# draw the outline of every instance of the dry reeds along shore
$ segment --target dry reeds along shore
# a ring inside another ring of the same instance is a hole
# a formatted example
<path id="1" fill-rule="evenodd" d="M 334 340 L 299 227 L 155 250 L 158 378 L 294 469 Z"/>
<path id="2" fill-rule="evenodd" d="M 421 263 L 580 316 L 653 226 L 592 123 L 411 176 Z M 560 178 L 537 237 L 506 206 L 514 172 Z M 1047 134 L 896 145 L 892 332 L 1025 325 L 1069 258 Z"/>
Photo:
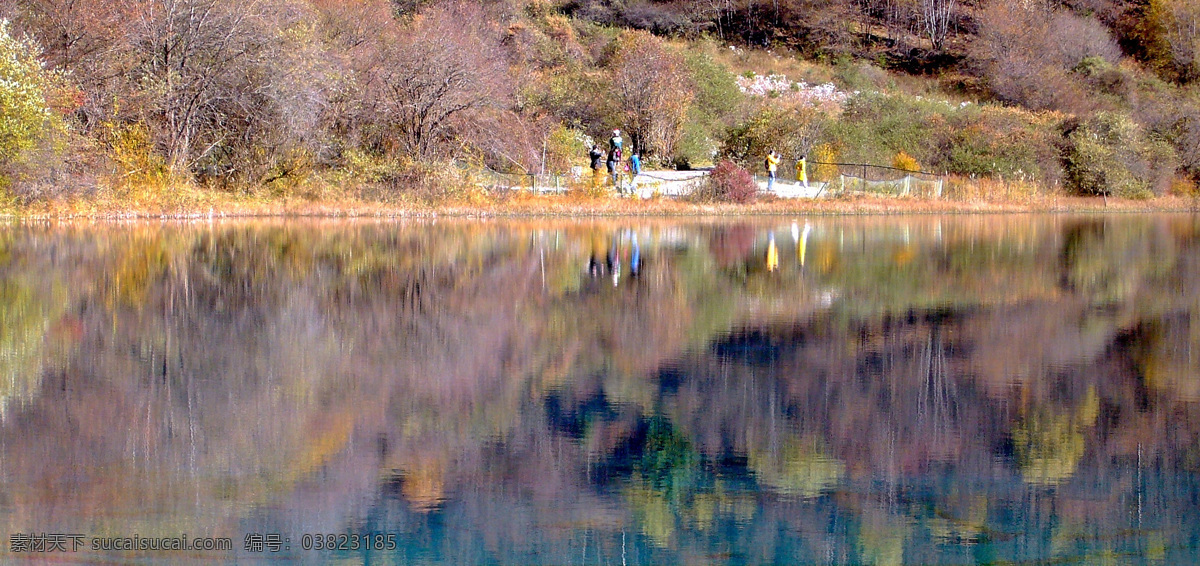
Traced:
<path id="1" fill-rule="evenodd" d="M 524 191 L 475 192 L 435 199 L 415 199 L 388 201 L 349 197 L 316 198 L 311 196 L 237 195 L 192 189 L 176 192 L 170 199 L 76 198 L 42 200 L 8 208 L 0 216 L 12 219 L 86 219 L 253 217 L 511 217 L 530 216 L 555 217 L 628 216 L 722 216 L 786 214 L 861 215 L 1015 213 L 1065 213 L 1200 212 L 1200 200 L 1195 196 L 1172 195 L 1148 199 L 1128 199 L 1045 194 L 1025 186 L 1005 186 L 987 180 L 973 183 L 950 182 L 943 199 L 854 195 L 814 199 L 761 196 L 752 203 L 696 202 L 680 197 L 626 198 L 605 192 L 571 191 L 561 194 L 541 194 Z"/>

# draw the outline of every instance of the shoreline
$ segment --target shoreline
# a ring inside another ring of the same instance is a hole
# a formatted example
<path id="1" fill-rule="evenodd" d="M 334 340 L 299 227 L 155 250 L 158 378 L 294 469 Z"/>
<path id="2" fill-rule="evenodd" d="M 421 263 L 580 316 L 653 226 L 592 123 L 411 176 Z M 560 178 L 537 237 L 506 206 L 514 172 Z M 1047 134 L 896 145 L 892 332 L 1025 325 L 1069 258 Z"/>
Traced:
<path id="1" fill-rule="evenodd" d="M 219 218 L 385 218 L 408 219 L 435 218 L 537 218 L 774 216 L 793 214 L 824 216 L 858 216 L 1010 214 L 1200 213 L 1200 199 L 1173 196 L 1139 200 L 1109 198 L 1107 203 L 1100 197 L 1034 197 L 1021 200 L 972 200 L 855 196 L 814 200 L 768 197 L 751 204 L 714 203 L 702 204 L 661 197 L 645 200 L 611 197 L 590 198 L 557 195 L 551 196 L 523 194 L 487 202 L 464 202 L 391 204 L 355 200 L 331 201 L 291 199 L 271 200 L 227 198 L 204 203 L 131 207 L 113 202 L 78 200 L 35 204 L 0 213 L 1 221 L 107 220 L 167 220 Z"/>

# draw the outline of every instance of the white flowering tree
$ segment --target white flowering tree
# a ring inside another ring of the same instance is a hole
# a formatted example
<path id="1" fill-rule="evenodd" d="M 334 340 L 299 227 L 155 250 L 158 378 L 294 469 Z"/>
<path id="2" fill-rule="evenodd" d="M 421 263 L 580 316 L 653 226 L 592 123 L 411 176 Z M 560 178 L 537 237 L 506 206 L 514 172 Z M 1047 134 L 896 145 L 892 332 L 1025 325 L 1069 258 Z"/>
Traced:
<path id="1" fill-rule="evenodd" d="M 24 153 L 36 147 L 52 127 L 54 116 L 47 103 L 46 96 L 50 86 L 51 74 L 43 66 L 38 58 L 40 53 L 38 46 L 29 39 L 14 37 L 8 20 L 0 19 L 0 168 L 7 168 L 19 160 Z"/>

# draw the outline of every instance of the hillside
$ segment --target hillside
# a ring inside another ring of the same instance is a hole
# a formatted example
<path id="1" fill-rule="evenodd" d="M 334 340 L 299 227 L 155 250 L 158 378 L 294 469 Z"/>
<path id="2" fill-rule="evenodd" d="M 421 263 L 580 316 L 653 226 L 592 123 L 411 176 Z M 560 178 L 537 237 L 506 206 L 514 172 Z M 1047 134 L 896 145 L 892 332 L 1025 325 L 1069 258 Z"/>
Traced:
<path id="1" fill-rule="evenodd" d="M 788 160 L 807 155 L 811 161 L 869 163 L 950 174 L 956 186 L 1016 188 L 1026 193 L 1126 196 L 1191 194 L 1200 175 L 1200 42 L 1195 25 L 1200 5 L 1182 0 L 981 1 L 935 0 L 859 0 L 566 1 L 274 0 L 242 4 L 221 0 L 2 0 L 0 38 L 0 175 L 10 208 L 65 199 L 173 205 L 224 195 L 250 195 L 255 198 L 400 202 L 476 198 L 450 159 L 507 172 L 563 172 L 586 163 L 587 147 L 619 127 L 650 165 L 687 168 L 727 159 L 752 169 L 772 147 Z M 837 174 L 832 167 L 816 166 L 814 177 Z"/>

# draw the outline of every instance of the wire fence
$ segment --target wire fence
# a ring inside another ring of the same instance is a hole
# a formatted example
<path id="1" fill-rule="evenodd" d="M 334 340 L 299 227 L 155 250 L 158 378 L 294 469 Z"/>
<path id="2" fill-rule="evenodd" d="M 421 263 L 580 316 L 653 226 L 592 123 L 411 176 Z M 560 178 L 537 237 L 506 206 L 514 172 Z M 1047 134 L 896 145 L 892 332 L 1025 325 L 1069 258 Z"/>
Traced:
<path id="1" fill-rule="evenodd" d="M 894 196 L 915 196 L 929 198 L 941 198 L 945 176 L 925 171 L 913 171 L 894 167 L 857 163 L 825 162 L 807 162 L 807 187 L 799 179 L 797 163 L 780 164 L 774 192 L 787 196 L 802 196 L 814 198 L 852 193 L 864 193 Z M 505 173 L 459 161 L 455 164 L 474 185 L 490 190 L 524 190 L 548 193 L 561 193 L 577 187 L 593 184 L 593 171 L 578 167 L 564 174 Z M 644 173 L 638 176 L 639 183 L 678 183 L 681 179 L 656 177 L 653 173 Z M 632 179 L 627 171 L 619 175 L 618 187 L 632 186 Z M 607 173 L 602 169 L 599 173 L 604 176 L 602 186 L 609 183 Z M 766 177 L 756 175 L 756 180 L 765 183 Z M 795 192 L 802 185 L 804 190 Z M 687 191 L 672 191 L 681 194 Z"/>
<path id="2" fill-rule="evenodd" d="M 464 164 L 458 165 L 472 180 L 477 186 L 490 190 L 527 190 L 541 192 L 563 192 L 567 190 L 574 184 L 578 184 L 579 180 L 574 175 L 520 173 L 501 173 L 485 167 L 474 167 Z"/>
<path id="3" fill-rule="evenodd" d="M 573 167 L 571 171 L 565 174 L 549 173 L 545 174 L 525 173 L 502 173 L 483 166 L 477 166 L 459 161 L 454 163 L 466 177 L 476 186 L 489 190 L 524 190 L 547 193 L 562 193 L 574 188 L 597 186 L 607 187 L 612 185 L 611 177 L 604 168 L 597 172 L 580 167 Z M 617 177 L 617 186 L 625 190 L 634 183 L 634 177 L 627 171 L 619 171 Z M 654 179 L 669 181 L 671 179 L 660 179 L 651 174 L 638 174 L 637 179 L 644 183 Z M 600 174 L 599 182 L 593 177 Z"/>
<path id="4" fill-rule="evenodd" d="M 894 196 L 917 196 L 931 198 L 941 198 L 944 185 L 944 176 L 936 173 L 910 170 L 894 167 L 859 163 L 825 162 L 809 161 L 805 166 L 807 187 L 816 191 L 811 197 L 837 195 L 851 193 L 867 193 Z M 801 185 L 799 162 L 780 163 L 776 178 L 777 188 L 781 184 Z M 764 183 L 767 177 L 755 176 Z"/>

